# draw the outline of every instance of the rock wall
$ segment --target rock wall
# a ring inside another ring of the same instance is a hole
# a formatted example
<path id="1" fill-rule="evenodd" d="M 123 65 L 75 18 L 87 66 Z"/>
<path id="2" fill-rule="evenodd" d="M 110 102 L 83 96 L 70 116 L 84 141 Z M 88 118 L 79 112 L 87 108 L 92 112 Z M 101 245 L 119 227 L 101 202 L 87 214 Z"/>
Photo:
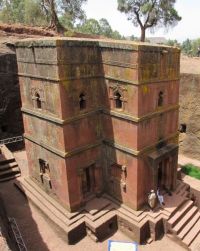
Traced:
<path id="1" fill-rule="evenodd" d="M 179 153 L 185 154 L 186 156 L 200 160 L 200 75 L 196 74 L 189 74 L 183 73 L 185 74 L 181 74 L 180 91 L 180 112 L 179 116 L 180 126 L 180 138 L 179 136 L 180 144 Z"/>
<path id="2" fill-rule="evenodd" d="M 23 125 L 22 116 L 20 108 L 21 108 L 21 103 L 19 87 L 17 72 L 16 56 L 14 52 L 8 49 L 0 52 L 0 80 L 1 78 L 0 85 L 0 139 L 8 138 L 9 137 L 18 136 L 23 134 Z"/>

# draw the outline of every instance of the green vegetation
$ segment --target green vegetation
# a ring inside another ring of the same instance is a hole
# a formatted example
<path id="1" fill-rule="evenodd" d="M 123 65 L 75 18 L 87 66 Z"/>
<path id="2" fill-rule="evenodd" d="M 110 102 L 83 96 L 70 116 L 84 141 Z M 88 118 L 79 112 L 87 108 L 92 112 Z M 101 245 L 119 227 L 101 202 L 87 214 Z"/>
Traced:
<path id="1" fill-rule="evenodd" d="M 85 14 L 82 8 L 83 3 L 88 0 L 0 0 L 0 21 L 8 23 L 18 23 L 32 25 L 44 25 L 54 29 L 59 32 L 63 32 L 65 29 L 62 24 L 62 22 L 66 23 L 72 27 L 76 22 L 83 20 L 85 18 Z"/>
<path id="2" fill-rule="evenodd" d="M 183 42 L 181 47 L 182 51 L 185 55 L 192 56 L 197 56 L 198 52 L 198 47 L 200 47 L 200 38 L 193 40 L 187 39 Z"/>
<path id="3" fill-rule="evenodd" d="M 185 173 L 185 174 L 200 180 L 200 169 L 197 167 L 191 164 L 188 164 L 182 167 L 182 172 Z"/>
<path id="4" fill-rule="evenodd" d="M 104 18 L 100 19 L 99 21 L 95 19 L 87 19 L 84 11 L 81 6 L 88 0 L 0 0 L 0 20 L 1 22 L 10 24 L 17 23 L 34 26 L 39 26 L 48 27 L 57 31 L 58 32 L 72 35 L 75 31 L 84 33 L 89 34 L 101 35 L 109 38 L 118 39 L 126 39 L 117 31 L 112 29 L 108 21 Z"/>
<path id="5" fill-rule="evenodd" d="M 119 32 L 115 30 L 113 31 L 107 19 L 103 18 L 98 21 L 95 19 L 86 19 L 81 23 L 76 26 L 78 27 L 74 27 L 75 29 L 76 30 L 83 33 L 90 34 L 101 35 L 109 38 L 118 39 L 126 39 L 122 36 L 121 36 Z"/>
<path id="6" fill-rule="evenodd" d="M 132 21 L 135 26 L 139 26 L 141 30 L 141 41 L 145 41 L 145 37 L 146 29 L 149 29 L 154 30 L 155 28 L 163 26 L 164 27 L 175 26 L 181 19 L 174 7 L 176 0 L 122 0 L 118 0 L 118 10 L 126 14 L 128 18 L 128 20 Z"/>

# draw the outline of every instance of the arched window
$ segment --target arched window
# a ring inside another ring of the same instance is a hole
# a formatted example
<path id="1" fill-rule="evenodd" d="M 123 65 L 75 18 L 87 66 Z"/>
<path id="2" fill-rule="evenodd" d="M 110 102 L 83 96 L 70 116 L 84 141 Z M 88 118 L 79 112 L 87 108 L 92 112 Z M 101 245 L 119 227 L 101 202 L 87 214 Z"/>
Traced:
<path id="1" fill-rule="evenodd" d="M 116 92 L 114 96 L 115 100 L 115 107 L 118 109 L 122 108 L 122 102 L 121 98 L 122 98 L 121 94 L 118 92 Z"/>
<path id="2" fill-rule="evenodd" d="M 86 101 L 85 94 L 83 93 L 81 93 L 79 97 L 79 102 L 80 110 L 82 110 L 86 108 Z"/>
<path id="3" fill-rule="evenodd" d="M 163 104 L 163 93 L 164 92 L 160 91 L 158 97 L 158 106 L 162 106 Z"/>
<path id="4" fill-rule="evenodd" d="M 40 97 L 39 93 L 36 93 L 35 95 L 36 103 L 36 107 L 39 109 L 43 108 L 42 107 L 41 97 Z"/>

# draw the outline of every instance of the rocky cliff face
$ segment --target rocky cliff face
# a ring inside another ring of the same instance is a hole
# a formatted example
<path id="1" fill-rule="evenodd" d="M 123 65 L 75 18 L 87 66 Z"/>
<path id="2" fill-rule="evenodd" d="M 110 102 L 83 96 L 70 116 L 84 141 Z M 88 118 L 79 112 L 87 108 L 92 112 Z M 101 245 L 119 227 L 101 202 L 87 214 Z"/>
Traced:
<path id="1" fill-rule="evenodd" d="M 22 115 L 20 110 L 21 104 L 19 86 L 17 73 L 17 69 L 16 56 L 14 52 L 8 49 L 6 50 L 0 51 L 0 80 L 1 78 L 0 85 L 0 139 L 21 135 L 23 134 L 23 128 Z"/>
<path id="2" fill-rule="evenodd" d="M 189 74 L 183 73 L 185 74 L 181 74 L 180 93 L 180 112 L 179 116 L 180 126 L 182 133 L 180 133 L 180 153 L 184 154 L 189 157 L 199 159 L 200 161 L 200 75 L 196 74 Z"/>

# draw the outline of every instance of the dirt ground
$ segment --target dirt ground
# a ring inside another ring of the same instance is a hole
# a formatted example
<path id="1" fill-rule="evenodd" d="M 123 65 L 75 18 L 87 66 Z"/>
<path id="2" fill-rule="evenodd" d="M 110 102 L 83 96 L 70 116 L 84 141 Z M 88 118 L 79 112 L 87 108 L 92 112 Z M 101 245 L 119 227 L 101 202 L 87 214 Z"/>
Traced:
<path id="1" fill-rule="evenodd" d="M 189 57 L 182 55 L 181 56 L 181 60 L 180 71 L 181 73 L 196 74 L 200 74 L 200 57 Z"/>
<path id="2" fill-rule="evenodd" d="M 100 243 L 96 243 L 87 236 L 75 245 L 68 245 L 65 240 L 65 236 L 61 233 L 57 231 L 56 227 L 31 203 L 27 200 L 23 194 L 15 187 L 13 183 L 15 181 L 9 181 L 11 182 L 0 183 L 0 190 L 2 193 L 5 204 L 7 211 L 9 217 L 14 217 L 18 225 L 22 235 L 28 251 L 89 251 L 87 250 L 96 251 L 101 251 L 108 250 L 108 239 Z M 165 236 L 160 240 L 147 245 L 139 245 L 139 251 L 168 251 L 172 250 L 177 251 L 183 251 L 185 250 L 176 243 L 166 236 Z M 22 174 L 23 176 L 27 175 L 27 167 L 26 156 L 25 151 L 21 151 L 16 153 L 15 154 L 16 159 L 21 168 Z M 117 231 L 114 235 L 110 237 L 111 240 L 132 241 L 119 231 Z M 200 189 L 200 183 L 199 185 L 199 191 Z"/>

